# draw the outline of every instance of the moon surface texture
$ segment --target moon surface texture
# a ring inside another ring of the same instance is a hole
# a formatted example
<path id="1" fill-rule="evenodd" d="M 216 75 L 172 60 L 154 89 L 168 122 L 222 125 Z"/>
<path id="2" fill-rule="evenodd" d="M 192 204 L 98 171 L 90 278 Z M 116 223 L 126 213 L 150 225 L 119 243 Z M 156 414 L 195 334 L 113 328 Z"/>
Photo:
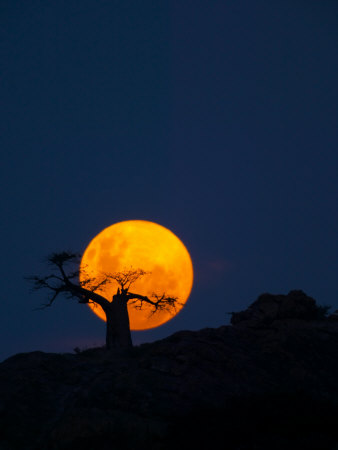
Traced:
<path id="1" fill-rule="evenodd" d="M 104 229 L 90 242 L 83 255 L 80 266 L 80 282 L 84 280 L 87 276 L 99 279 L 103 274 L 138 269 L 148 272 L 131 285 L 130 292 L 140 294 L 151 298 L 153 293 L 160 295 L 164 293 L 168 296 L 177 297 L 180 304 L 171 313 L 167 311 L 158 311 L 153 314 L 150 304 L 143 303 L 142 310 L 135 309 L 132 305 L 128 305 L 131 330 L 144 330 L 157 327 L 172 319 L 183 307 L 189 297 L 193 283 L 193 266 L 188 250 L 177 236 L 165 227 L 152 222 L 140 220 L 131 220 L 114 224 Z M 113 295 L 117 292 L 118 285 L 116 281 L 112 281 L 96 292 L 111 301 Z M 89 303 L 89 307 L 102 319 L 105 320 L 105 315 L 100 306 Z"/>

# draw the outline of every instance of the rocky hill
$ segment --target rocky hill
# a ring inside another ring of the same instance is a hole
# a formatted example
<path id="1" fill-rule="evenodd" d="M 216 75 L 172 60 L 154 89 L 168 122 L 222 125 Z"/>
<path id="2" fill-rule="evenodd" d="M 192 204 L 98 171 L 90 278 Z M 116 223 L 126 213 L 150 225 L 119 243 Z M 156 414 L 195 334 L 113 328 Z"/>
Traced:
<path id="1" fill-rule="evenodd" d="M 293 291 L 286 295 L 263 294 L 246 311 L 232 314 L 232 325 L 197 331 L 182 331 L 160 341 L 139 346 L 124 354 L 97 349 L 88 350 L 77 354 L 55 354 L 36 352 L 15 355 L 0 364 L 0 449 L 49 450 L 84 449 L 130 449 L 165 450 L 175 447 L 208 448 L 221 439 L 222 447 L 229 449 L 311 449 L 315 450 L 338 449 L 338 315 L 325 316 L 325 311 L 301 291 Z"/>

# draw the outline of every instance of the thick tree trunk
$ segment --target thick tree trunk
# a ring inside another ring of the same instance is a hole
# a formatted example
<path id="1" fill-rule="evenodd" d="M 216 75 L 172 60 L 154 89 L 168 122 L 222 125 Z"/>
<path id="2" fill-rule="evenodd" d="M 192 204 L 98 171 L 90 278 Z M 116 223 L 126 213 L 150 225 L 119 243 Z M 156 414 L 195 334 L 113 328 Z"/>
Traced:
<path id="1" fill-rule="evenodd" d="M 132 342 L 130 328 L 129 318 L 126 299 L 121 295 L 115 295 L 112 302 L 109 306 L 106 311 L 107 324 L 106 335 L 106 347 L 109 349 L 124 349 L 132 347 Z"/>

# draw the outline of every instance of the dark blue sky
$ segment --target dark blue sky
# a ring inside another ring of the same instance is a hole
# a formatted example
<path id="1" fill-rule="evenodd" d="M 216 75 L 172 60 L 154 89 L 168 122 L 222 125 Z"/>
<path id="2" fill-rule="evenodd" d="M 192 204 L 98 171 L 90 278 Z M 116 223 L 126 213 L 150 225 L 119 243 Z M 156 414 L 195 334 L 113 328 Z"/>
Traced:
<path id="1" fill-rule="evenodd" d="M 74 348 L 103 344 L 105 325 L 84 306 L 61 298 L 54 307 L 43 311 L 31 311 L 45 300 L 42 294 L 31 294 L 24 276 L 43 272 L 43 258 L 51 252 L 67 249 L 83 251 L 91 239 L 105 227 L 122 220 L 145 219 L 165 225 L 181 238 L 192 255 L 195 271 L 195 286 L 186 307 L 175 319 L 155 330 L 133 334 L 135 344 L 161 338 L 178 330 L 220 326 L 230 320 L 226 312 L 246 308 L 261 292 L 286 293 L 292 289 L 302 289 L 321 303 L 338 308 L 338 211 L 337 207 L 338 191 L 338 4 L 336 0 L 240 0 L 214 1 L 84 0 L 30 1 L 6 0 L 1 2 L 2 65 L 1 162 L 2 282 L 0 332 L 0 359 L 23 350 L 70 351 Z"/>

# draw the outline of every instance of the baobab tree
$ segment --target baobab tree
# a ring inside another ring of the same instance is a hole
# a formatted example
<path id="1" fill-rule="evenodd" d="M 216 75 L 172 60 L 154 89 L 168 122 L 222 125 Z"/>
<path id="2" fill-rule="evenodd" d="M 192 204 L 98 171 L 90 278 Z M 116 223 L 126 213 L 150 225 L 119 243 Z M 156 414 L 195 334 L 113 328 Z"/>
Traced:
<path id="1" fill-rule="evenodd" d="M 104 273 L 99 277 L 82 276 L 79 282 L 79 272 L 80 254 L 68 252 L 52 253 L 47 259 L 52 272 L 45 276 L 33 276 L 28 278 L 33 284 L 33 290 L 45 289 L 51 292 L 48 302 L 37 309 L 42 309 L 52 306 L 57 297 L 62 294 L 69 298 L 76 298 L 80 304 L 93 304 L 102 308 L 106 317 L 106 345 L 107 349 L 120 348 L 128 348 L 132 346 L 128 309 L 127 304 L 139 310 L 150 304 L 151 314 L 164 310 L 174 313 L 176 308 L 179 304 L 177 297 L 169 296 L 164 293 L 160 295 L 154 292 L 151 297 L 138 294 L 130 291 L 132 284 L 141 277 L 146 276 L 147 272 L 141 269 L 131 269 L 120 272 Z M 102 295 L 103 287 L 115 281 L 119 287 L 110 300 Z"/>

